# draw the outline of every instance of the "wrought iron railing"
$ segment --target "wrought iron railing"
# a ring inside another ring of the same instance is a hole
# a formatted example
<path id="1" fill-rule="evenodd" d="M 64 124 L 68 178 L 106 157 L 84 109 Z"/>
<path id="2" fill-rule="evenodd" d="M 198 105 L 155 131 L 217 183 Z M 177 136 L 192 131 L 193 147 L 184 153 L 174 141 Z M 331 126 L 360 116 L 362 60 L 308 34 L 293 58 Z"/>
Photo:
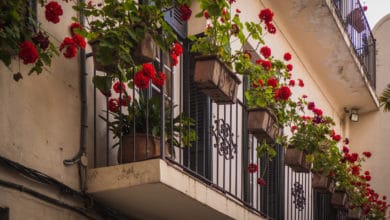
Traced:
<path id="1" fill-rule="evenodd" d="M 341 20 L 345 30 L 347 32 L 355 53 L 370 84 L 374 89 L 376 86 L 376 43 L 373 35 L 371 29 L 359 0 L 332 0 L 334 6 L 337 12 L 339 19 Z"/>

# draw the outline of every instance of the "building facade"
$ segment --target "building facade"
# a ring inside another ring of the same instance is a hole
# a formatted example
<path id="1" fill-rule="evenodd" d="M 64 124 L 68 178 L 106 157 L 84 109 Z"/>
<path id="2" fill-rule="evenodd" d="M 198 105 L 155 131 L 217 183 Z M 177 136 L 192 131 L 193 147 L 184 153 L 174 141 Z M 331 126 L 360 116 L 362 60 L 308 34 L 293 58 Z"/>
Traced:
<path id="1" fill-rule="evenodd" d="M 176 10 L 167 11 L 166 19 L 177 33 L 179 42 L 183 45 L 184 53 L 175 67 L 170 66 L 166 58 L 170 55 L 158 50 L 154 65 L 167 74 L 166 86 L 162 92 L 158 86 L 151 86 L 143 93 L 148 97 L 157 97 L 164 105 L 173 108 L 170 116 L 165 110 L 161 110 L 162 119 L 183 114 L 194 119 L 194 126 L 198 137 L 191 147 L 174 146 L 167 142 L 158 140 L 166 157 L 161 156 L 130 163 L 119 163 L 124 153 L 112 146 L 116 141 L 106 122 L 113 119 L 108 112 L 108 99 L 92 85 L 93 76 L 104 76 L 108 74 L 95 68 L 89 46 L 78 54 L 77 59 L 67 59 L 61 56 L 53 60 L 51 66 L 40 75 L 24 76 L 23 80 L 16 82 L 12 79 L 12 73 L 29 71 L 15 59 L 11 62 L 12 71 L 3 64 L 0 68 L 0 92 L 3 103 L 0 108 L 0 132 L 3 136 L 0 140 L 0 219 L 255 219 L 345 219 L 347 214 L 330 206 L 330 194 L 317 192 L 311 188 L 311 174 L 297 173 L 284 164 L 284 146 L 275 146 L 278 155 L 271 161 L 266 158 L 258 158 L 256 148 L 262 141 L 247 132 L 247 109 L 244 92 L 248 87 L 246 79 L 242 76 L 235 104 L 217 104 L 198 88 L 193 80 L 195 60 L 190 51 L 191 43 L 188 36 L 202 33 L 207 25 L 206 19 L 192 16 L 187 23 L 180 22 Z M 285 52 L 291 52 L 293 59 L 293 77 L 304 80 L 305 88 L 293 92 L 294 98 L 306 95 L 335 120 L 337 133 L 350 138 L 352 148 L 360 152 L 370 149 L 374 155 L 366 166 L 371 170 L 373 179 L 372 184 L 380 195 L 390 195 L 387 186 L 390 180 L 386 172 L 386 141 L 387 115 L 379 111 L 378 95 L 387 83 L 386 62 L 387 16 L 374 29 L 374 36 L 363 14 L 363 27 L 352 20 L 350 14 L 355 10 L 363 10 L 357 0 L 317 0 L 313 1 L 248 0 L 233 2 L 232 10 L 240 9 L 240 18 L 244 21 L 257 21 L 260 9 L 269 8 L 275 13 L 274 22 L 278 32 L 274 35 L 265 34 L 264 39 L 272 49 L 272 55 L 281 58 Z M 46 22 L 43 8 L 38 7 L 38 19 L 58 40 L 69 34 L 68 27 L 71 16 L 80 16 L 71 9 L 71 4 L 64 1 L 61 3 L 64 13 L 59 25 L 53 27 Z M 259 172 L 251 174 L 246 171 L 249 163 L 259 164 Z M 349 118 L 352 110 L 358 110 L 359 122 L 351 122 Z M 255 42 L 248 41 L 245 49 L 252 50 L 257 49 Z M 194 15 L 199 11 L 199 4 L 195 0 L 191 6 Z M 266 186 L 260 186 L 256 181 L 261 176 L 267 181 Z M 140 97 L 132 90 L 128 90 L 134 100 Z M 258 50 L 254 56 L 260 56 Z M 284 134 L 291 132 L 285 129 Z"/>

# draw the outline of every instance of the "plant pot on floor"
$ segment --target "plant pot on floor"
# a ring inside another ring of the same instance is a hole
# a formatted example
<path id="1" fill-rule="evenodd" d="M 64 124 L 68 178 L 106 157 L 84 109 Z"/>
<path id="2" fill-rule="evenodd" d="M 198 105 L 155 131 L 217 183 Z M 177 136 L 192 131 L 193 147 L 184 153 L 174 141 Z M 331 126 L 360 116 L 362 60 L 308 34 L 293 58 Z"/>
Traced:
<path id="1" fill-rule="evenodd" d="M 194 80 L 198 87 L 215 102 L 218 104 L 231 104 L 236 103 L 236 101 L 238 86 L 241 82 L 237 75 L 230 70 L 224 63 L 215 56 L 200 56 L 195 58 L 195 67 Z"/>
<path id="2" fill-rule="evenodd" d="M 331 199 L 331 203 L 334 207 L 338 208 L 342 208 L 346 209 L 347 207 L 348 196 L 346 192 L 342 191 L 337 191 L 333 193 Z"/>
<path id="3" fill-rule="evenodd" d="M 131 55 L 135 64 L 136 65 L 140 65 L 138 64 L 153 62 L 157 54 L 157 46 L 153 39 L 151 35 L 146 34 L 144 39 L 131 51 Z M 115 72 L 119 71 L 117 66 L 119 62 L 119 57 L 115 54 L 109 53 L 109 51 L 104 51 L 111 56 L 109 61 L 102 62 L 97 59 L 95 55 L 93 57 L 95 68 L 96 70 L 109 73 Z M 100 50 L 99 42 L 100 42 L 99 38 L 94 40 L 88 41 L 92 49 L 92 54 L 97 54 Z"/>
<path id="4" fill-rule="evenodd" d="M 119 147 L 117 158 L 119 163 L 127 163 L 145 160 L 147 159 L 158 158 L 161 156 L 160 145 L 160 138 L 150 135 L 135 133 L 135 140 L 133 134 L 127 134 L 122 137 L 122 145 L 123 146 Z M 169 152 L 168 146 L 169 145 L 165 144 L 165 155 L 168 156 Z"/>
<path id="5" fill-rule="evenodd" d="M 350 220 L 360 220 L 364 219 L 364 214 L 363 216 L 362 209 L 359 207 L 355 207 L 357 208 L 349 209 L 348 212 L 347 219 Z"/>
<path id="6" fill-rule="evenodd" d="M 294 148 L 290 147 L 286 149 L 285 156 L 285 164 L 290 167 L 296 172 L 307 173 L 309 173 L 311 168 L 311 163 L 307 161 L 306 160 L 306 154 L 304 151 Z"/>
<path id="7" fill-rule="evenodd" d="M 249 133 L 253 134 L 257 139 L 261 140 L 266 139 L 267 143 L 271 143 L 275 141 L 276 137 L 282 133 L 282 128 L 278 127 L 277 124 L 275 115 L 271 113 L 268 109 L 264 108 L 256 108 L 254 109 L 249 109 L 248 112 L 248 129 Z"/>
<path id="8" fill-rule="evenodd" d="M 335 183 L 333 179 L 333 178 L 316 173 L 313 173 L 312 176 L 312 188 L 322 192 L 334 192 Z"/>

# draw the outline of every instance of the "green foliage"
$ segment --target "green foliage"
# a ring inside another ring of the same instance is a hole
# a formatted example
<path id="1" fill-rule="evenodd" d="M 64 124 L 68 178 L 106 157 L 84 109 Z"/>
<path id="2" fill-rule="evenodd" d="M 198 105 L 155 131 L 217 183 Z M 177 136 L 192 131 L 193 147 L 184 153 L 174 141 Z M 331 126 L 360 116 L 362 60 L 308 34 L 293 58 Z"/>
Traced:
<path id="1" fill-rule="evenodd" d="M 385 90 L 384 90 L 379 98 L 380 105 L 383 109 L 383 111 L 388 112 L 386 111 L 390 111 L 390 84 L 388 85 L 387 86 Z"/>
<path id="2" fill-rule="evenodd" d="M 148 133 L 153 136 L 161 136 L 161 101 L 158 97 L 154 96 L 148 99 L 147 99 L 143 93 L 139 93 L 138 99 L 134 99 L 131 103 L 128 103 L 127 109 L 127 113 L 117 112 L 110 112 L 113 118 L 111 121 L 101 116 L 99 117 L 108 122 L 110 130 L 114 133 L 114 138 L 120 137 L 121 135 L 132 134 L 133 132 L 138 133 Z M 197 135 L 194 129 L 195 121 L 191 118 L 186 116 L 182 113 L 178 115 L 171 120 L 171 109 L 169 107 L 165 107 L 165 127 L 164 131 L 165 137 L 169 145 L 172 141 L 173 146 L 187 147 L 191 147 L 193 142 L 197 140 Z M 117 143 L 113 146 L 116 146 L 120 143 Z"/>

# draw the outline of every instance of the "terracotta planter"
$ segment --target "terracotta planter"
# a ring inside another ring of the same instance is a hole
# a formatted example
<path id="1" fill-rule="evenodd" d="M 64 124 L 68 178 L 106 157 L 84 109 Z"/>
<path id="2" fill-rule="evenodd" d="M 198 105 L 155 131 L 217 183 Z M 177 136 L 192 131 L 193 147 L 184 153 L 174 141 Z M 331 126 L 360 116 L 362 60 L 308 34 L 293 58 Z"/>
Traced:
<path id="1" fill-rule="evenodd" d="M 356 8 L 350 12 L 347 17 L 347 22 L 359 33 L 360 33 L 365 30 L 364 15 L 364 13 L 362 9 L 360 8 Z"/>
<path id="2" fill-rule="evenodd" d="M 276 118 L 268 109 L 262 108 L 257 108 L 255 109 L 249 109 L 248 112 L 248 129 L 249 133 L 253 134 L 258 140 L 266 139 L 266 141 L 270 143 L 275 141 L 276 137 L 282 133 L 282 128 L 276 126 Z"/>
<path id="3" fill-rule="evenodd" d="M 335 183 L 333 179 L 329 177 L 317 173 L 313 173 L 312 176 L 312 188 L 322 192 L 334 192 Z"/>
<path id="4" fill-rule="evenodd" d="M 353 209 L 349 209 L 348 212 L 347 219 L 350 220 L 360 220 L 364 219 L 364 215 L 362 213 L 362 209 L 360 208 L 355 208 Z"/>
<path id="5" fill-rule="evenodd" d="M 150 35 L 146 33 L 145 37 L 136 47 L 131 53 L 133 59 L 136 65 L 140 65 L 138 64 L 153 62 L 157 54 L 157 46 Z M 105 72 L 110 73 L 118 71 L 117 67 L 118 61 L 119 63 L 119 58 L 116 54 L 112 54 L 112 63 L 108 64 L 104 64 L 98 61 L 94 55 L 93 57 L 95 68 L 96 70 Z M 99 49 L 99 39 L 96 39 L 88 42 L 91 46 L 92 50 L 92 54 L 94 54 L 98 53 Z"/>
<path id="6" fill-rule="evenodd" d="M 127 163 L 149 159 L 154 158 L 159 158 L 161 154 L 160 147 L 160 138 L 149 135 L 136 133 L 135 136 L 135 146 L 134 143 L 134 138 L 133 134 L 129 134 L 122 137 L 122 147 L 119 147 L 117 158 L 119 163 Z M 165 155 L 169 155 L 168 145 L 165 143 Z"/>
<path id="7" fill-rule="evenodd" d="M 219 104 L 231 104 L 236 103 L 236 101 L 238 86 L 242 81 L 221 61 L 215 56 L 201 56 L 194 59 L 196 60 L 195 67 L 194 80 L 197 84 L 199 88 L 215 102 Z"/>
<path id="8" fill-rule="evenodd" d="M 334 207 L 339 208 L 347 208 L 347 205 L 348 197 L 346 192 L 345 192 L 338 191 L 333 193 L 331 199 L 331 203 Z"/>
<path id="9" fill-rule="evenodd" d="M 285 155 L 285 164 L 290 167 L 296 172 L 309 173 L 311 168 L 311 163 L 307 162 L 306 159 L 306 153 L 303 151 L 293 148 L 289 147 L 291 148 L 287 148 Z"/>

